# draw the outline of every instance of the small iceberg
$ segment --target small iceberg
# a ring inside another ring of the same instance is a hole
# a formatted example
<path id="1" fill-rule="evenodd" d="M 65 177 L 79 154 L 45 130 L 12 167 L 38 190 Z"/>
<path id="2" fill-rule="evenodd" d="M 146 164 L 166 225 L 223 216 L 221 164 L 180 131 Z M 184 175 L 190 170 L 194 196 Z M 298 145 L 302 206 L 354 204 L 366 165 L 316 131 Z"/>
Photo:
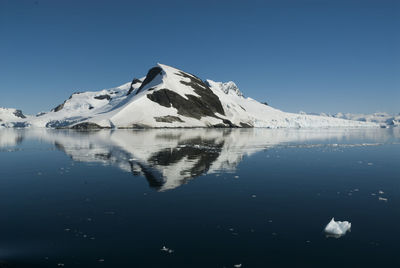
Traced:
<path id="1" fill-rule="evenodd" d="M 350 230 L 351 226 L 351 223 L 347 221 L 335 221 L 333 217 L 330 222 L 327 225 L 324 230 L 328 237 L 333 237 L 338 238 L 346 234 L 346 232 Z"/>

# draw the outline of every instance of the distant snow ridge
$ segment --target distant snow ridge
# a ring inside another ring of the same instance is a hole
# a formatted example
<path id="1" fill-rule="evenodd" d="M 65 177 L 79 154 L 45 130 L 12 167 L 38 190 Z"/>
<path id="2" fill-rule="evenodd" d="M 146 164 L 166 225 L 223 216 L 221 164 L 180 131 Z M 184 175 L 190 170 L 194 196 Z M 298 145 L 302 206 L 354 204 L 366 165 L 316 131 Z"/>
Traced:
<path id="1" fill-rule="evenodd" d="M 19 110 L 11 108 L 4 108 L 0 107 L 0 126 L 5 127 L 25 127 L 29 125 L 26 121 L 27 117 L 23 114 L 21 110 Z"/>
<path id="2" fill-rule="evenodd" d="M 218 88 L 226 94 L 232 94 L 240 97 L 244 97 L 243 93 L 241 92 L 237 86 L 233 81 L 225 82 L 226 83 L 220 82 L 215 82 L 211 80 L 207 79 L 209 80 L 206 80 L 207 85 L 212 88 Z"/>
<path id="3" fill-rule="evenodd" d="M 74 93 L 70 97 L 49 112 L 23 118 L 7 111 L 6 115 L 0 115 L 0 126 L 7 127 L 39 127 L 85 129 L 114 128 L 166 128 L 199 127 L 238 127 L 293 128 L 310 127 L 314 128 L 341 127 L 377 127 L 378 124 L 371 122 L 362 122 L 323 116 L 288 113 L 279 110 L 244 96 L 234 82 L 215 82 L 211 80 L 203 80 L 194 75 L 166 65 L 159 64 L 149 70 L 146 76 L 139 79 L 135 79 L 118 87 L 91 92 Z"/>
<path id="4" fill-rule="evenodd" d="M 341 113 L 337 113 L 331 117 L 346 119 L 350 120 L 354 120 L 368 122 L 374 122 L 379 124 L 382 126 L 400 126 L 400 113 L 397 115 L 391 115 L 387 113 L 379 112 L 380 113 L 366 114 L 355 114 L 347 113 L 345 114 Z"/>
<path id="5" fill-rule="evenodd" d="M 396 115 L 392 115 L 384 112 L 376 112 L 378 113 L 368 114 L 362 114 L 342 113 L 330 114 L 322 113 L 318 115 L 323 116 L 337 118 L 349 120 L 359 121 L 366 122 L 371 122 L 379 124 L 382 127 L 386 127 L 393 126 L 391 127 L 400 126 L 400 113 Z M 303 112 L 299 113 L 305 114 L 307 114 Z"/>
<path id="6" fill-rule="evenodd" d="M 0 120 L 6 121 L 12 119 L 10 120 L 17 119 L 24 119 L 27 117 L 21 112 L 23 111 L 11 108 L 6 108 L 0 107 Z"/>

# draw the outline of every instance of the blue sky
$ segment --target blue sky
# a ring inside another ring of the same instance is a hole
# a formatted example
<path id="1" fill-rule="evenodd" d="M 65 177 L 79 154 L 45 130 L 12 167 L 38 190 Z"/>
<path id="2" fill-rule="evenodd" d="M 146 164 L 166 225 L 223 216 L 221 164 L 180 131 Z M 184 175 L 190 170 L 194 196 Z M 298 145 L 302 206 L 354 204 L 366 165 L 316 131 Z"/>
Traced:
<path id="1" fill-rule="evenodd" d="M 173 66 L 195 74 L 204 79 L 208 78 L 217 81 L 235 81 L 244 94 L 286 111 L 327 112 L 360 112 L 367 113 L 379 111 L 400 113 L 400 1 L 378 0 L 345 0 L 213 1 L 84 1 L 0 0 L 0 106 L 23 109 L 27 114 L 51 109 L 76 91 L 97 90 L 116 86 L 145 75 L 148 69 L 158 62 Z"/>

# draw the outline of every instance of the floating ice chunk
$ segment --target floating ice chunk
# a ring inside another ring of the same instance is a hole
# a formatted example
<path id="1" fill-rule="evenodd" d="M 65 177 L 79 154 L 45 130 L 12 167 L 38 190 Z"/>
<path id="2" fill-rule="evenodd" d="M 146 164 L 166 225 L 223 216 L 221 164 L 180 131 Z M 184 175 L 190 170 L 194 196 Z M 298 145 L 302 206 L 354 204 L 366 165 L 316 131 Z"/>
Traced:
<path id="1" fill-rule="evenodd" d="M 171 249 L 164 246 L 161 248 L 161 251 L 163 251 L 171 254 L 172 253 L 175 251 Z"/>
<path id="2" fill-rule="evenodd" d="M 242 264 L 235 264 L 234 266 L 235 268 L 239 268 L 242 267 Z"/>
<path id="3" fill-rule="evenodd" d="M 380 189 L 378 193 L 380 194 L 384 194 L 385 193 L 381 190 Z"/>
<path id="4" fill-rule="evenodd" d="M 325 228 L 325 232 L 329 235 L 333 236 L 338 238 L 344 235 L 351 227 L 351 223 L 347 221 L 335 221 L 334 218 L 332 218 Z"/>
<path id="5" fill-rule="evenodd" d="M 389 200 L 387 198 L 379 197 L 379 201 L 383 201 L 387 202 Z"/>

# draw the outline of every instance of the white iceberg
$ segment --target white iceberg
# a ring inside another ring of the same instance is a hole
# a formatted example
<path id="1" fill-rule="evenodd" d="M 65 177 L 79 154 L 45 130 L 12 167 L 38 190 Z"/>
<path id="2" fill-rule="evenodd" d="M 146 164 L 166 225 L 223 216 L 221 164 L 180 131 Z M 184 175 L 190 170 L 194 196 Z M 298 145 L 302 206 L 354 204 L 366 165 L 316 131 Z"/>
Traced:
<path id="1" fill-rule="evenodd" d="M 337 238 L 342 236 L 346 234 L 345 233 L 351 229 L 351 223 L 347 221 L 335 221 L 334 218 L 332 218 L 325 228 L 325 233 L 329 236 L 337 237 Z"/>

